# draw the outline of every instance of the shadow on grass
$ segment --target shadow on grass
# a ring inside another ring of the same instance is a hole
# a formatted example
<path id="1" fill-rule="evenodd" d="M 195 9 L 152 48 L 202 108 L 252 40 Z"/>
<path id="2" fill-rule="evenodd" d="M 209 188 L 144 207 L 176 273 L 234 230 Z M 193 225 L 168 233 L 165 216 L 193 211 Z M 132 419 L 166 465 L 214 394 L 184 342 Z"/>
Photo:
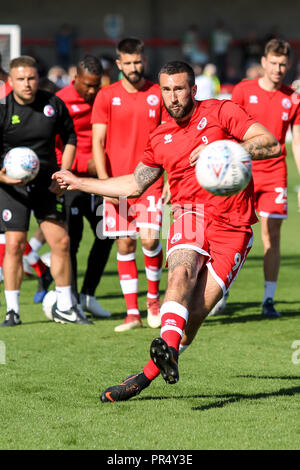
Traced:
<path id="1" fill-rule="evenodd" d="M 281 268 L 285 266 L 297 266 L 298 268 L 300 261 L 300 255 L 295 254 L 289 255 L 283 255 L 281 254 L 280 260 Z M 256 268 L 258 267 L 262 268 L 263 260 L 263 256 L 261 255 L 251 255 L 251 251 L 249 255 L 247 258 L 245 266 L 250 269 Z"/>
<path id="2" fill-rule="evenodd" d="M 138 398 L 137 400 L 150 400 L 187 399 L 210 399 L 215 400 L 211 403 L 199 406 L 193 406 L 191 410 L 198 411 L 206 411 L 212 409 L 221 408 L 234 403 L 240 403 L 244 401 L 266 399 L 274 397 L 288 397 L 300 395 L 300 386 L 295 386 L 290 388 L 281 388 L 277 391 L 269 392 L 263 392 L 251 394 L 230 393 L 224 394 L 209 395 L 203 394 L 174 396 L 170 397 L 162 396 L 157 397 L 151 396 Z M 236 376 L 242 378 L 253 378 L 289 380 L 300 380 L 300 376 L 282 376 L 278 377 L 266 376 Z"/>
<path id="3" fill-rule="evenodd" d="M 276 320 L 279 321 L 285 318 L 290 318 L 295 317 L 300 315 L 299 310 L 291 311 L 286 311 L 281 308 L 280 311 L 282 315 L 280 319 L 271 319 L 266 317 L 261 314 L 261 302 L 231 302 L 226 305 L 226 312 L 225 314 L 208 317 L 202 326 L 212 326 L 217 323 L 220 324 L 245 323 L 251 321 L 272 321 Z M 296 305 L 299 306 L 299 302 L 278 301 L 277 303 L 288 305 L 298 304 Z M 243 314 L 243 312 L 249 310 L 256 310 L 258 313 Z M 238 311 L 239 315 L 235 315 Z"/>

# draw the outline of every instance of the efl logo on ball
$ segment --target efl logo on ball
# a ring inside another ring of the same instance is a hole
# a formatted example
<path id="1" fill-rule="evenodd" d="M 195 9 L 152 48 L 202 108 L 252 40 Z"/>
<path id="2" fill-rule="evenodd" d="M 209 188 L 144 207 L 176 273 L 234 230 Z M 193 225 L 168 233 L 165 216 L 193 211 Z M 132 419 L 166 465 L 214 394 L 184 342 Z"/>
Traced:
<path id="1" fill-rule="evenodd" d="M 219 140 L 207 145 L 201 153 L 196 164 L 196 176 L 199 183 L 203 188 L 215 195 L 222 196 L 230 196 L 238 193 L 247 187 L 250 181 L 252 174 L 252 170 L 251 157 L 241 144 L 228 140 Z"/>

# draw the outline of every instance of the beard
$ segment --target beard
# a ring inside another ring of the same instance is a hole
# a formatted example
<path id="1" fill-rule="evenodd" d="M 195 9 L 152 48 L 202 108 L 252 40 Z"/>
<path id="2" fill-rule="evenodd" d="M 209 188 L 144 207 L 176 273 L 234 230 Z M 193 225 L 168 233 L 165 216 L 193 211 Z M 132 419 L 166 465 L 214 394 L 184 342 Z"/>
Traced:
<path id="1" fill-rule="evenodd" d="M 185 105 L 179 105 L 181 106 L 177 109 L 172 109 L 172 107 L 170 106 L 168 107 L 167 108 L 165 104 L 165 107 L 170 116 L 177 120 L 185 117 L 192 111 L 194 104 L 192 97 L 190 97 L 188 101 Z"/>
<path id="2" fill-rule="evenodd" d="M 136 72 L 132 72 L 129 74 L 125 74 L 123 70 L 122 71 L 122 72 L 124 76 L 127 80 L 129 82 L 132 84 L 138 83 L 144 76 L 144 66 L 139 73 L 137 70 Z"/>

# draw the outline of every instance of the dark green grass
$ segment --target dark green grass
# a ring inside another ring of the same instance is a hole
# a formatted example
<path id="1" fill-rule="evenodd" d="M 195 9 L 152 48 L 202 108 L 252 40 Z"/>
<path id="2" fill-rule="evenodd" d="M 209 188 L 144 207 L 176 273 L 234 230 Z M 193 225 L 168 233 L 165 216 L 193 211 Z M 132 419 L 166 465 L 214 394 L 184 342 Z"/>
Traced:
<path id="1" fill-rule="evenodd" d="M 140 303 L 144 325 L 143 329 L 117 334 L 112 329 L 123 320 L 125 306 L 117 277 L 114 247 L 102 281 L 97 290 L 97 296 L 105 308 L 111 309 L 112 319 L 95 321 L 94 326 L 78 325 L 60 325 L 48 321 L 42 312 L 41 306 L 31 303 L 37 283 L 36 279 L 24 279 L 21 295 L 21 313 L 23 325 L 17 328 L 0 330 L 0 339 L 6 346 L 6 364 L 0 364 L 0 449 L 103 449 L 120 450 L 161 449 L 176 450 L 219 449 L 300 449 L 300 365 L 292 363 L 292 343 L 300 338 L 300 314 L 299 277 L 300 263 L 299 219 L 294 188 L 298 181 L 293 160 L 289 157 L 290 175 L 290 215 L 282 230 L 282 262 L 278 289 L 276 294 L 277 306 L 283 317 L 278 320 L 268 320 L 261 317 L 261 301 L 263 293 L 262 250 L 258 223 L 255 228 L 256 240 L 253 248 L 230 293 L 226 315 L 207 318 L 193 345 L 180 357 L 180 382 L 168 387 L 160 376 L 143 394 L 127 402 L 101 404 L 98 396 L 106 387 L 118 383 L 127 376 L 140 370 L 148 359 L 150 342 L 160 331 L 146 328 L 146 286 L 141 249 L 137 250 L 140 276 Z M 86 256 L 91 237 L 88 227 L 79 252 L 79 285 L 81 285 Z M 5 314 L 3 289 L 1 295 L 1 320 Z M 162 292 L 166 285 L 166 271 L 161 286 Z"/>

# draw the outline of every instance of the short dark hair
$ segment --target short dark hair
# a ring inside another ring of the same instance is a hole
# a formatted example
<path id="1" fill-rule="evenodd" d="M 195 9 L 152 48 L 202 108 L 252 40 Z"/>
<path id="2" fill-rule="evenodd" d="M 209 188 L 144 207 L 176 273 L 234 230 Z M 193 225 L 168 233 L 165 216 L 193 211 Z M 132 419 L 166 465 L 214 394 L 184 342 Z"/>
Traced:
<path id="1" fill-rule="evenodd" d="M 160 79 L 161 74 L 174 75 L 174 74 L 183 73 L 187 73 L 188 77 L 188 81 L 191 88 L 195 85 L 195 74 L 193 69 L 188 63 L 180 61 L 172 61 L 167 63 L 163 66 L 162 67 L 159 72 L 158 77 Z"/>
<path id="2" fill-rule="evenodd" d="M 133 37 L 129 37 L 121 40 L 118 44 L 116 50 L 117 55 L 119 58 L 121 53 L 126 54 L 139 54 L 143 55 L 144 53 L 144 45 L 143 41 L 137 38 Z"/>
<path id="3" fill-rule="evenodd" d="M 269 53 L 279 56 L 283 55 L 289 58 L 291 50 L 290 45 L 287 41 L 280 39 L 278 39 L 274 38 L 267 42 L 265 46 L 264 54 L 265 58 Z"/>
<path id="4" fill-rule="evenodd" d="M 88 72 L 89 74 L 98 75 L 102 75 L 103 71 L 103 69 L 100 61 L 97 57 L 90 55 L 86 55 L 82 60 L 78 62 L 76 69 L 77 69 L 77 74 L 81 76 L 84 72 Z"/>
<path id="5" fill-rule="evenodd" d="M 10 62 L 10 70 L 14 68 L 23 67 L 32 67 L 36 69 L 38 69 L 38 65 L 36 60 L 33 57 L 24 55 L 13 59 Z"/>

